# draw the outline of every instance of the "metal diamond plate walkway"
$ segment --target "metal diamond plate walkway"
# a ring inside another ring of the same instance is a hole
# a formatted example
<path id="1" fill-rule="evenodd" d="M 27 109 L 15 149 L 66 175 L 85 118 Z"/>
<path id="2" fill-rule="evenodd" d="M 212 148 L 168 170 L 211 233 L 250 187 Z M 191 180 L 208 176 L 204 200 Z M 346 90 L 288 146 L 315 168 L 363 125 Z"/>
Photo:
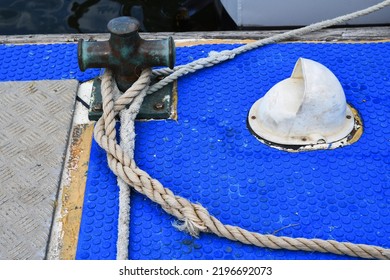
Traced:
<path id="1" fill-rule="evenodd" d="M 0 83 L 0 227 L 0 259 L 45 259 L 57 194 L 59 186 L 72 120 L 76 94 L 78 86 L 78 80 L 11 82 Z"/>

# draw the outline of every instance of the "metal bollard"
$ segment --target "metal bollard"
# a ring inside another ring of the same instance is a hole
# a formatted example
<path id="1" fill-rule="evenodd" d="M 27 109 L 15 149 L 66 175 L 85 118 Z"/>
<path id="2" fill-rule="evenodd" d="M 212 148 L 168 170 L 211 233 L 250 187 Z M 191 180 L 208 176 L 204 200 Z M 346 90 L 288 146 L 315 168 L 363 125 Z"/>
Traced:
<path id="1" fill-rule="evenodd" d="M 129 17 L 119 17 L 111 20 L 107 25 L 108 29 L 111 34 L 108 41 L 85 41 L 81 38 L 78 45 L 78 60 L 80 69 L 84 71 L 88 68 L 111 68 L 119 88 L 122 91 L 127 90 L 138 78 L 144 68 L 155 66 L 167 66 L 173 69 L 175 61 L 175 45 L 172 37 L 160 40 L 145 40 L 140 37 L 138 32 L 139 28 L 139 23 L 136 19 Z"/>

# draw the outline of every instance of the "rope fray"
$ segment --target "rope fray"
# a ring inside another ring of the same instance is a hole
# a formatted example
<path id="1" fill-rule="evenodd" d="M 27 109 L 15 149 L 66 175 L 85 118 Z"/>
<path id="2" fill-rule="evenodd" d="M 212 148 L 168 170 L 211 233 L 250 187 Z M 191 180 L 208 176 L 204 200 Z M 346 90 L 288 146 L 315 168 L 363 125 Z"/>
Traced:
<path id="1" fill-rule="evenodd" d="M 201 232 L 206 232 L 208 228 L 203 225 L 195 223 L 191 220 L 187 218 L 185 218 L 184 221 L 175 221 L 173 222 L 173 226 L 180 231 L 183 231 L 188 233 L 192 236 L 196 238 L 198 238 Z"/>

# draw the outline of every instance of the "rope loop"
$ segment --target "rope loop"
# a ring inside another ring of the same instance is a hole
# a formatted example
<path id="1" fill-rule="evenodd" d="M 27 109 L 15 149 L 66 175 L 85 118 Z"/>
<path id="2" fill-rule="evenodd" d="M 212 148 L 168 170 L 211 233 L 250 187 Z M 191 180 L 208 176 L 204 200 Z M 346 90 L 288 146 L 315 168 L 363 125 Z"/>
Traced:
<path id="1" fill-rule="evenodd" d="M 369 259 L 383 259 L 390 260 L 390 250 L 383 247 L 330 240 L 295 238 L 251 232 L 239 227 L 224 224 L 208 212 L 206 208 L 199 204 L 192 203 L 183 197 L 177 196 L 168 188 L 164 187 L 160 182 L 138 167 L 134 159 L 135 131 L 134 121 L 146 94 L 154 92 L 166 84 L 179 77 L 233 58 L 238 54 L 266 44 L 272 43 L 337 24 L 375 11 L 390 5 L 390 0 L 387 0 L 363 10 L 296 30 L 291 31 L 239 47 L 239 48 L 218 53 L 210 52 L 209 56 L 183 66 L 176 67 L 174 71 L 161 69 L 153 71 L 145 69 L 137 81 L 124 94 L 120 95 L 110 70 L 106 70 L 103 76 L 102 85 L 103 114 L 96 124 L 94 132 L 95 141 L 107 152 L 107 159 L 109 167 L 118 178 L 118 184 L 120 188 L 120 214 L 118 224 L 117 258 L 127 259 L 128 255 L 130 187 L 142 194 L 161 206 L 165 211 L 179 220 L 174 225 L 177 229 L 186 231 L 193 236 L 198 237 L 201 232 L 209 232 L 225 238 L 243 243 L 265 248 L 276 249 L 299 250 L 313 252 L 323 252 Z M 149 88 L 151 74 L 158 75 L 162 73 L 171 73 L 168 77 Z M 115 118 L 119 113 L 121 118 L 121 145 L 117 144 L 116 135 Z"/>

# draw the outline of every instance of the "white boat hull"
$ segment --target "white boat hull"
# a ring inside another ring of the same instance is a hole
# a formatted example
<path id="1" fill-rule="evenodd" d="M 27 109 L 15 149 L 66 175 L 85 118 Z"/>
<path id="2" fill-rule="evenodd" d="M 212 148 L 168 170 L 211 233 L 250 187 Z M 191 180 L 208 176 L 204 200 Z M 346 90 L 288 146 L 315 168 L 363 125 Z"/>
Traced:
<path id="1" fill-rule="evenodd" d="M 369 7 L 382 1 L 379 0 L 329 0 L 325 1 L 321 0 L 291 0 L 287 1 L 283 0 L 220 0 L 231 17 L 239 27 L 265 27 L 270 26 L 274 27 L 279 26 L 302 26 L 328 19 Z M 390 6 L 366 16 L 355 19 L 347 22 L 346 25 L 379 24 L 390 24 Z"/>

